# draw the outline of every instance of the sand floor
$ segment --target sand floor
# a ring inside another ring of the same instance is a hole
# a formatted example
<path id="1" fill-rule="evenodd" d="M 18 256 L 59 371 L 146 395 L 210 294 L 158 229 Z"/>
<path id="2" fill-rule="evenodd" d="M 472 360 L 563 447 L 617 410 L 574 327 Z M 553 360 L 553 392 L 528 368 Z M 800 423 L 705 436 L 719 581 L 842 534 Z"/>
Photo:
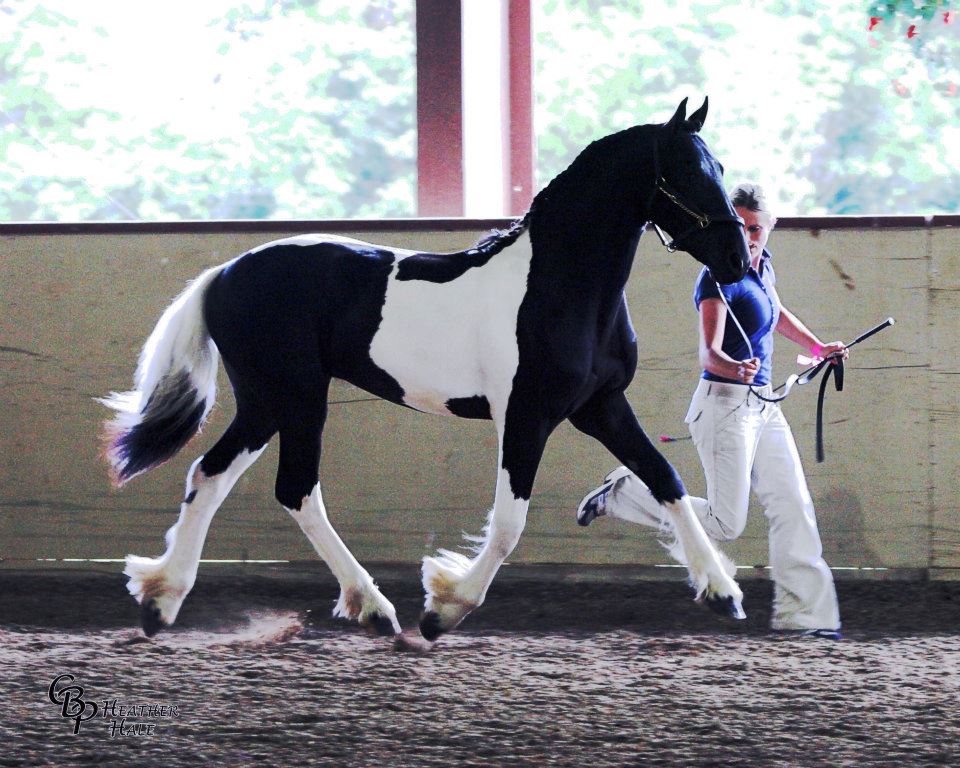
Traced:
<path id="1" fill-rule="evenodd" d="M 505 569 L 480 609 L 426 654 L 398 653 L 391 642 L 329 617 L 337 587 L 322 571 L 260 574 L 204 566 L 175 628 L 141 642 L 135 606 L 119 573 L 0 571 L 0 664 L 4 707 L 0 722 L 0 765 L 244 766 L 960 766 L 960 582 L 840 581 L 838 587 L 846 634 L 841 642 L 788 637 L 768 632 L 770 584 L 762 579 L 742 581 L 749 618 L 740 624 L 721 619 L 694 603 L 682 581 L 653 581 L 621 571 L 611 583 L 564 573 L 546 578 L 541 570 Z M 407 628 L 415 626 L 421 600 L 416 568 L 374 574 Z M 79 733 L 47 694 L 54 678 L 71 674 L 88 706 Z"/>

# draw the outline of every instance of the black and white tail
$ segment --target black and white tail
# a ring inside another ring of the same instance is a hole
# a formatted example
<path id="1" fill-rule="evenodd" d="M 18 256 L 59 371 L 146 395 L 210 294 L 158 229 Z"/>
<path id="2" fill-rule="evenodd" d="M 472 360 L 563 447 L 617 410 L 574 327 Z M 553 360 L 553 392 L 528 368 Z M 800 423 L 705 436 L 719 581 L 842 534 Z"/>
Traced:
<path id="1" fill-rule="evenodd" d="M 117 411 L 116 416 L 105 424 L 105 457 L 111 467 L 114 482 L 118 486 L 172 458 L 199 430 L 215 401 L 219 353 L 207 330 L 203 317 L 203 298 L 207 288 L 225 264 L 206 271 L 193 281 L 164 312 L 142 349 L 134 379 L 135 387 L 132 391 L 112 394 L 97 401 Z"/>

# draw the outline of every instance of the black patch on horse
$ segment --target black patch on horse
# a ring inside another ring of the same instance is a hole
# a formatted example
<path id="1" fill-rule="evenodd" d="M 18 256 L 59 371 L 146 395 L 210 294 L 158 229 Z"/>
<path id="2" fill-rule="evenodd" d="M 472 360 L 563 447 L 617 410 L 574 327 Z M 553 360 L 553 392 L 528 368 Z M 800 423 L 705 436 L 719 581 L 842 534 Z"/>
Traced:
<path id="1" fill-rule="evenodd" d="M 491 419 L 490 405 L 486 397 L 478 395 L 476 396 L 450 399 L 445 404 L 448 411 L 453 415 L 464 418 L 477 419 Z"/>
<path id="2" fill-rule="evenodd" d="M 215 278 L 205 297 L 204 312 L 209 331 L 228 367 L 235 390 L 239 381 L 256 382 L 257 400 L 271 414 L 285 411 L 291 394 L 316 391 L 320 377 L 339 377 L 391 402 L 403 404 L 404 391 L 394 378 L 374 364 L 363 351 L 368 349 L 381 323 L 384 298 L 396 255 L 389 250 L 361 244 L 324 242 L 313 245 L 278 244 L 242 257 Z"/>

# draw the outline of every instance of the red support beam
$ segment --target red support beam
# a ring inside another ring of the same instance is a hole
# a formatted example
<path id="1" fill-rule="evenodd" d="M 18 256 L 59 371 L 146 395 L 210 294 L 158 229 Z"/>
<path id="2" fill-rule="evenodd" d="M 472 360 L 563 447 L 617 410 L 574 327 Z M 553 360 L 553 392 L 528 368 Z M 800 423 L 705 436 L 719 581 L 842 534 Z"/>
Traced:
<path id="1" fill-rule="evenodd" d="M 533 123 L 533 83 L 532 30 L 530 0 L 509 0 L 508 33 L 509 89 L 509 172 L 507 207 L 508 214 L 519 215 L 527 210 L 536 191 L 534 172 L 535 141 Z"/>
<path id="2" fill-rule="evenodd" d="M 418 216 L 464 216 L 463 136 L 462 123 L 461 0 L 416 0 L 416 37 L 418 156 Z"/>

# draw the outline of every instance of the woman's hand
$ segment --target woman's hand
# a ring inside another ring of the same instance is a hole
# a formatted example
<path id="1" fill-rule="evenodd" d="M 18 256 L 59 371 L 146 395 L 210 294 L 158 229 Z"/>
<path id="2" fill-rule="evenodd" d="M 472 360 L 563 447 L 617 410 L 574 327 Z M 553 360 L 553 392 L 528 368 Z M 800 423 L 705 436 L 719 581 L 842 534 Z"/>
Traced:
<path id="1" fill-rule="evenodd" d="M 760 366 L 760 362 L 759 358 L 754 357 L 752 358 L 740 361 L 736 365 L 736 375 L 732 377 L 737 381 L 747 384 L 752 384 L 756 375 L 759 371 Z"/>
<path id="2" fill-rule="evenodd" d="M 814 344 L 811 348 L 811 352 L 814 357 L 822 359 L 833 356 L 834 360 L 839 359 L 847 360 L 849 356 L 849 350 L 840 340 L 826 344 Z"/>

